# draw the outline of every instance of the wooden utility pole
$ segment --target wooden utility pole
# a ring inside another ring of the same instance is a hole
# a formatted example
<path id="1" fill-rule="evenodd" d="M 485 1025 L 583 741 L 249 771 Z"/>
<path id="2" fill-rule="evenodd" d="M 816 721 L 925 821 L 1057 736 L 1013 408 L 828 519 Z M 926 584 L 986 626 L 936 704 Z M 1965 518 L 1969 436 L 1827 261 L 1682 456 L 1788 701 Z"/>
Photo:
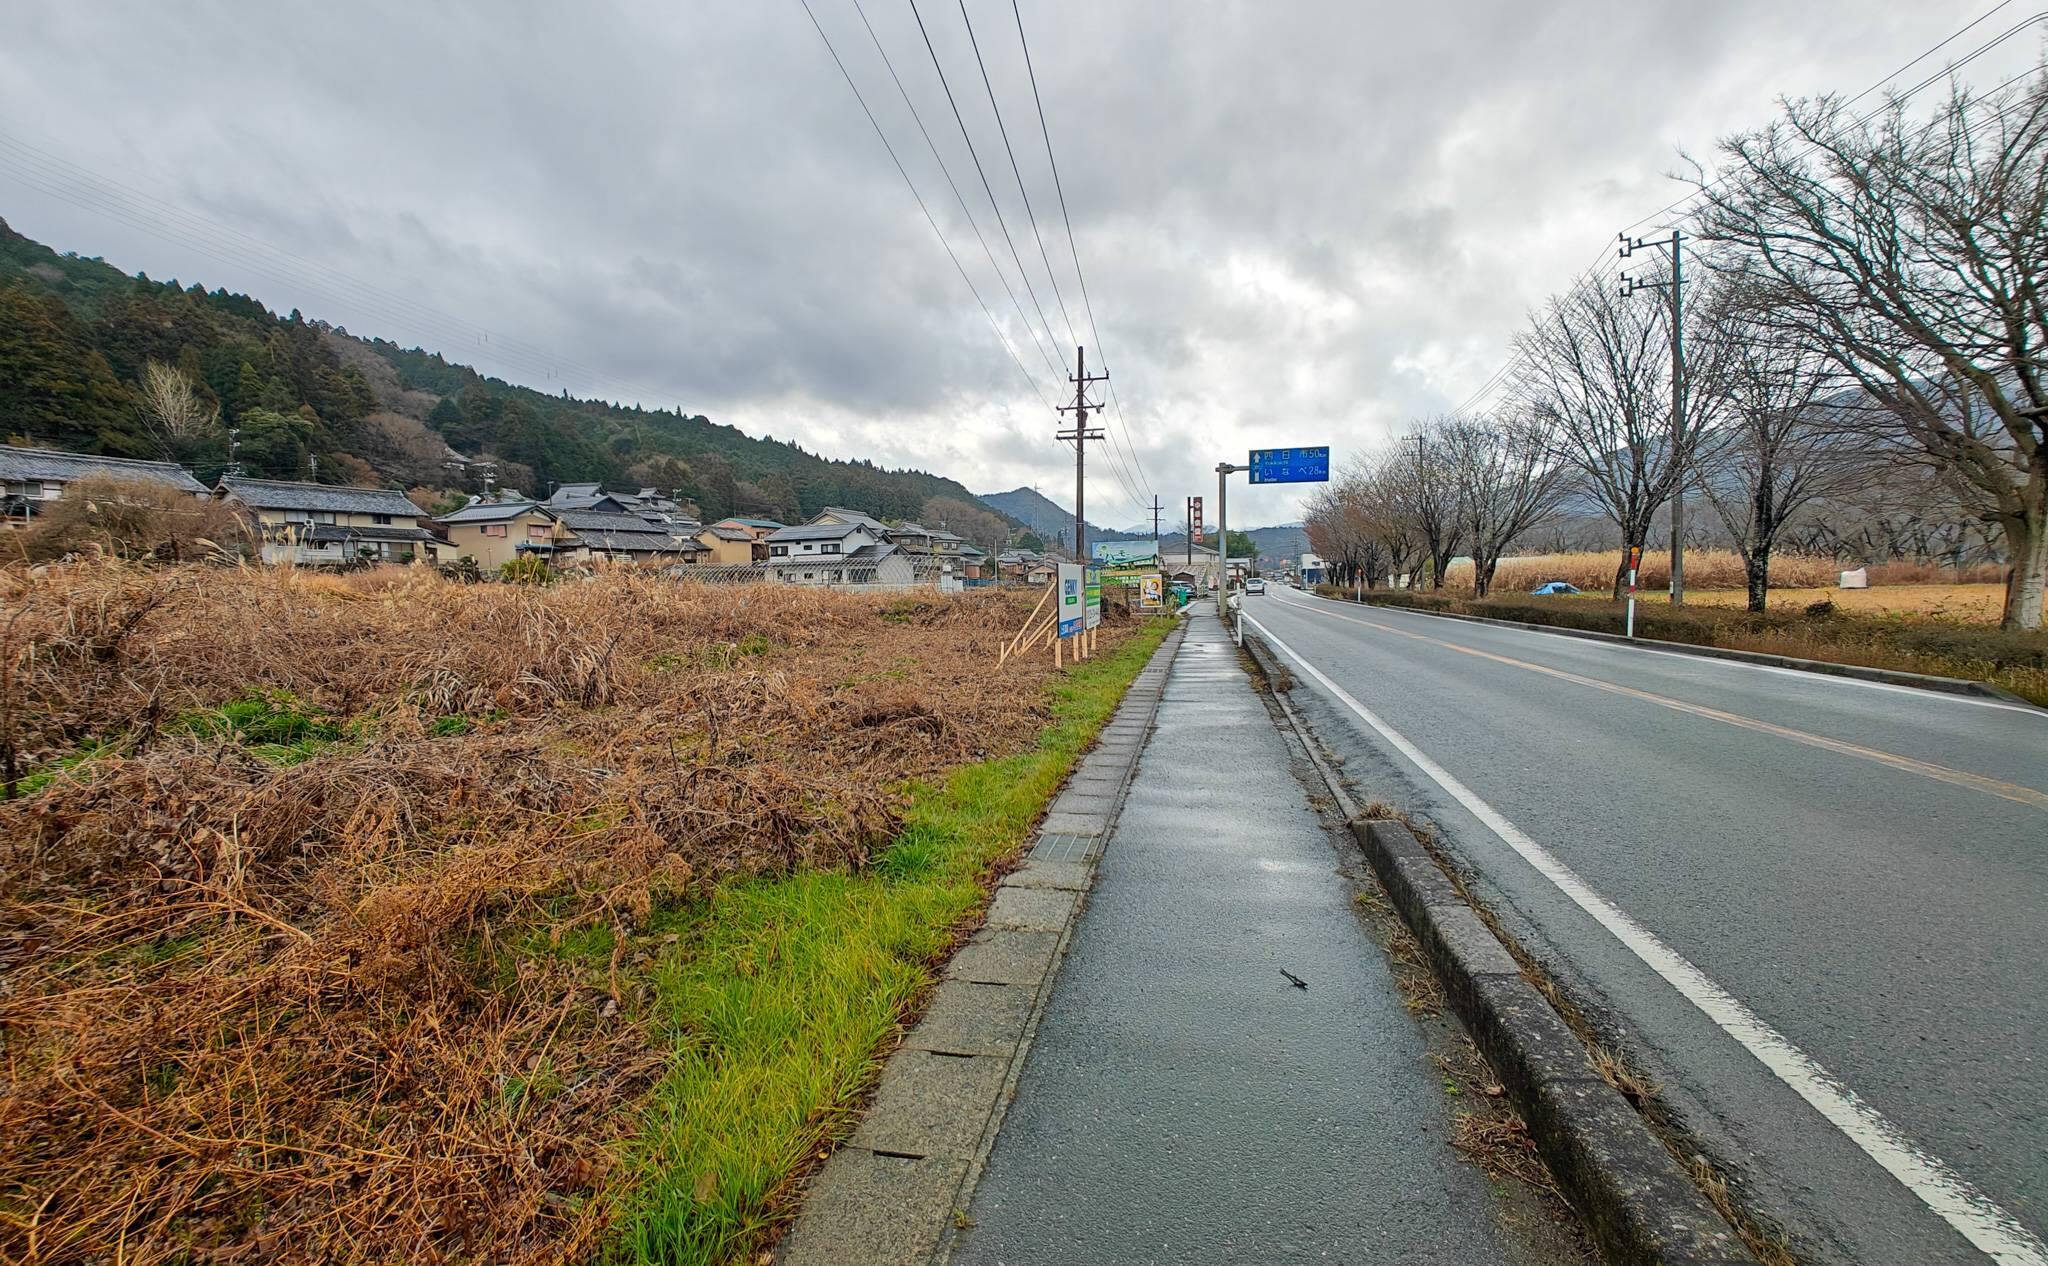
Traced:
<path id="1" fill-rule="evenodd" d="M 1059 413 L 1074 413 L 1073 429 L 1057 433 L 1056 438 L 1073 441 L 1076 461 L 1076 478 L 1074 548 L 1076 559 L 1085 566 L 1087 559 L 1085 511 L 1085 445 L 1088 440 L 1105 438 L 1105 431 L 1088 427 L 1089 412 L 1100 407 L 1087 400 L 1086 391 L 1090 384 L 1107 381 L 1107 374 L 1089 376 L 1085 369 L 1085 348 L 1077 346 L 1077 372 L 1069 376 L 1075 388 L 1074 404 L 1059 407 Z"/>

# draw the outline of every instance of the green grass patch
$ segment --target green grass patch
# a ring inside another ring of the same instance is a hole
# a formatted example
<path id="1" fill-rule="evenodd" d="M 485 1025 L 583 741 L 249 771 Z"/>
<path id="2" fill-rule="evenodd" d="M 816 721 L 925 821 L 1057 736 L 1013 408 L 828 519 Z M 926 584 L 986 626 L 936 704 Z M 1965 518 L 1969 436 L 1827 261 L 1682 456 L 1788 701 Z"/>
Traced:
<path id="1" fill-rule="evenodd" d="M 1104 657 L 1080 665 L 1050 685 L 1053 720 L 1028 752 L 959 769 L 937 785 L 915 784 L 903 830 L 862 874 L 812 871 L 727 884 L 706 900 L 656 915 L 651 934 L 678 937 L 655 967 L 653 1018 L 674 1045 L 673 1063 L 652 1093 L 639 1136 L 632 1141 L 614 1261 L 704 1265 L 739 1260 L 757 1248 L 786 1208 L 787 1184 L 842 1129 L 878 1070 L 877 1049 L 929 983 L 959 924 L 982 905 L 993 867 L 1024 844 L 1029 828 L 1173 623 L 1162 618 Z"/>
<path id="2" fill-rule="evenodd" d="M 330 717 L 305 708 L 295 696 L 285 691 L 250 692 L 217 708 L 189 712 L 178 718 L 173 727 L 195 735 L 236 739 L 254 755 L 279 765 L 292 765 L 308 759 L 344 737 L 343 728 Z"/>

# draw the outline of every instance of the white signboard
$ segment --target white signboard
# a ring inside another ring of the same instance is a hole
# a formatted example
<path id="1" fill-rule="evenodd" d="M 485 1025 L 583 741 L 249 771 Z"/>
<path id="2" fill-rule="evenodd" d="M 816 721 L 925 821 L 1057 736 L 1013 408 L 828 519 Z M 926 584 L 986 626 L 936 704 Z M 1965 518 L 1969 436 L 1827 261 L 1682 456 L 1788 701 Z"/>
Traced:
<path id="1" fill-rule="evenodd" d="M 1058 626 L 1058 637 L 1069 637 L 1082 631 L 1085 618 L 1084 570 L 1079 563 L 1062 563 L 1057 564 L 1056 591 Z"/>

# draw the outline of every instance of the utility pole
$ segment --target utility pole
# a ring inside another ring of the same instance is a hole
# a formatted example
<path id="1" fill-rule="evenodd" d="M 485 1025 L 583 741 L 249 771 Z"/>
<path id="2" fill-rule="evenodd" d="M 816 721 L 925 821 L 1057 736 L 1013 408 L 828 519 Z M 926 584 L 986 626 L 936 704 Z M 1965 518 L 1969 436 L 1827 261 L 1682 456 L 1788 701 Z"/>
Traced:
<path id="1" fill-rule="evenodd" d="M 1228 566 L 1227 490 L 1227 476 L 1244 468 L 1222 461 L 1215 468 L 1218 478 L 1217 544 L 1221 587 L 1218 591 L 1218 611 L 1228 625 L 1227 601 L 1230 590 L 1230 576 Z"/>
<path id="2" fill-rule="evenodd" d="M 1671 387 L 1671 436 L 1674 477 L 1670 516 L 1670 602 L 1678 606 L 1684 602 L 1683 553 L 1686 436 L 1685 395 L 1685 368 L 1682 332 L 1682 233 L 1674 228 L 1668 241 L 1647 242 L 1620 234 L 1619 258 L 1628 259 L 1634 251 L 1653 247 L 1669 250 L 1672 270 L 1668 281 L 1646 281 L 1623 274 L 1621 294 L 1626 297 L 1641 289 L 1667 289 L 1670 297 Z"/>
<path id="3" fill-rule="evenodd" d="M 1087 400 L 1086 390 L 1092 383 L 1108 381 L 1107 374 L 1089 376 L 1085 369 L 1085 348 L 1077 346 L 1077 372 L 1069 377 L 1075 388 L 1074 403 L 1057 409 L 1062 414 L 1071 412 L 1075 415 L 1073 429 L 1057 433 L 1056 438 L 1073 441 L 1076 461 L 1076 479 L 1074 545 L 1076 559 L 1085 566 L 1087 561 L 1084 495 L 1085 491 L 1085 443 L 1091 439 L 1103 439 L 1106 433 L 1100 429 L 1090 429 L 1087 424 L 1090 411 L 1099 407 Z"/>
<path id="4" fill-rule="evenodd" d="M 1150 508 L 1153 521 L 1153 533 L 1155 566 L 1163 567 L 1163 560 L 1160 554 L 1160 519 L 1163 507 L 1156 493 Z"/>

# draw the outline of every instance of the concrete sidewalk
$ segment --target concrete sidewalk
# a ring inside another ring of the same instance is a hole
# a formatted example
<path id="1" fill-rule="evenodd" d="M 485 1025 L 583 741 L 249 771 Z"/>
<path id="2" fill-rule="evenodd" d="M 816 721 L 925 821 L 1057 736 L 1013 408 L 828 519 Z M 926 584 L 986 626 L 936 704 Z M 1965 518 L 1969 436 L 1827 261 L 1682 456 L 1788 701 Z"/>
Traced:
<path id="1" fill-rule="evenodd" d="M 1449 1147 L 1450 1113 L 1420 1030 L 1403 1009 L 1383 953 L 1352 910 L 1350 882 L 1337 871 L 1345 845 L 1312 808 L 1289 752 L 1217 620 L 1196 615 L 1165 682 L 1153 727 L 1069 944 L 966 1218 L 951 1238 L 951 1260 L 964 1266 L 1093 1263 L 1288 1261 L 1481 1263 L 1511 1260 L 1487 1180 Z"/>

